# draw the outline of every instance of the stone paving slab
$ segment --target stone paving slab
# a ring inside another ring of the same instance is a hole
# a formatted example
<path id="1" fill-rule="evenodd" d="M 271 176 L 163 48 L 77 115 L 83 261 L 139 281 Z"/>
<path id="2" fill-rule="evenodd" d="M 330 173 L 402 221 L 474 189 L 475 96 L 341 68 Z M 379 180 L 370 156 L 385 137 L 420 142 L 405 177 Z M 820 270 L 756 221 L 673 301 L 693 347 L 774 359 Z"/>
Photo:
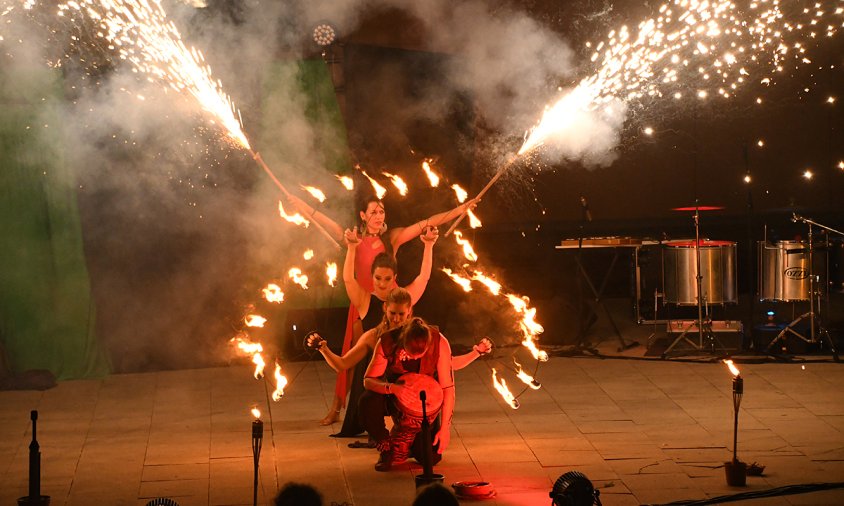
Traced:
<path id="1" fill-rule="evenodd" d="M 750 477 L 746 488 L 727 487 L 722 466 L 732 455 L 731 377 L 722 364 L 639 360 L 606 360 L 556 357 L 541 365 L 537 376 L 544 388 L 522 394 L 520 410 L 510 409 L 490 385 L 490 363 L 478 362 L 457 374 L 457 405 L 451 445 L 438 469 L 449 483 L 464 480 L 489 480 L 498 492 L 486 505 L 545 505 L 556 477 L 572 469 L 585 473 L 601 493 L 603 504 L 624 506 L 704 498 L 794 484 L 842 481 L 844 470 L 844 367 L 833 363 L 740 365 L 746 385 L 739 420 L 739 458 L 768 466 L 763 477 Z M 171 496 L 182 505 L 252 505 L 251 407 L 259 406 L 265 426 L 259 473 L 259 503 L 267 505 L 279 486 L 290 480 L 313 483 L 322 491 L 326 504 L 389 505 L 411 504 L 418 465 L 410 463 L 384 474 L 373 471 L 377 451 L 346 447 L 352 439 L 329 438 L 340 426 L 319 426 L 333 392 L 333 373 L 321 362 L 286 364 L 287 377 L 294 378 L 281 401 L 268 405 L 264 382 L 253 378 L 248 364 L 208 369 L 117 375 L 100 380 L 67 381 L 46 392 L 0 392 L 0 504 L 11 504 L 26 492 L 30 409 L 39 409 L 39 438 L 42 454 L 42 488 L 56 506 L 91 504 L 142 506 L 153 497 Z M 844 489 L 752 500 L 750 505 L 843 504 Z"/>

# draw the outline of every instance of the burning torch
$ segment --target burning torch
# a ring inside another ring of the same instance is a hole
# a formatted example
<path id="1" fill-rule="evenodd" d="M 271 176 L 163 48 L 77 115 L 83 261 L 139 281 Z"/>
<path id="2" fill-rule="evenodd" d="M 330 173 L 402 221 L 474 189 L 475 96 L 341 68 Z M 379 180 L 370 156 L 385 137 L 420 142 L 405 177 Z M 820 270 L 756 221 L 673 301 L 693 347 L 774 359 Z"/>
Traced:
<path id="1" fill-rule="evenodd" d="M 257 407 L 252 408 L 252 413 L 255 419 L 252 423 L 252 441 L 253 463 L 253 506 L 257 506 L 258 482 L 259 462 L 263 436 L 263 423 L 260 418 L 261 414 Z"/>
<path id="2" fill-rule="evenodd" d="M 743 379 L 740 375 L 740 371 L 734 364 L 732 360 L 725 360 L 724 362 L 728 367 L 733 375 L 732 384 L 732 396 L 734 412 L 734 424 L 733 457 L 731 462 L 725 462 L 727 484 L 731 486 L 746 486 L 746 464 L 737 459 L 737 433 L 739 410 L 743 394 Z"/>

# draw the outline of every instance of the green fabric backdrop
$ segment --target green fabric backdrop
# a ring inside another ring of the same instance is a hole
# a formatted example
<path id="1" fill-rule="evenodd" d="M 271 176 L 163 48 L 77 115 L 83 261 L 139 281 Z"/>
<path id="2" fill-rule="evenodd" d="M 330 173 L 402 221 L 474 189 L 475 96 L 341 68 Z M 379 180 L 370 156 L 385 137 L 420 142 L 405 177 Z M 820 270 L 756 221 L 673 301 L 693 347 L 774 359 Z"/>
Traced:
<path id="1" fill-rule="evenodd" d="M 54 107 L 62 100 L 61 76 L 58 72 L 46 69 L 38 75 L 27 74 L 24 80 L 17 73 L 14 80 L 0 69 L 0 218 L 0 337 L 13 373 L 33 369 L 49 369 L 60 379 L 94 377 L 107 374 L 110 369 L 108 360 L 94 333 L 95 313 L 84 255 L 80 221 L 72 172 L 61 157 L 61 141 Z"/>

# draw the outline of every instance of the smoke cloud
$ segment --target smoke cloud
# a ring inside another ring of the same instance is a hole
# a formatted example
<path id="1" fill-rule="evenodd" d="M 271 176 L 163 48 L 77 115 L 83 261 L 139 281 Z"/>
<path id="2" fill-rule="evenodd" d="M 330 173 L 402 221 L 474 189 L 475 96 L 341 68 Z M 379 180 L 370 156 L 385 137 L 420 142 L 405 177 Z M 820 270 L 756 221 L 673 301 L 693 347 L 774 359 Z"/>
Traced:
<path id="1" fill-rule="evenodd" d="M 313 230 L 304 232 L 281 223 L 276 212 L 278 192 L 243 150 L 232 146 L 192 99 L 136 74 L 112 55 L 92 69 L 90 56 L 96 49 L 62 37 L 77 34 L 78 27 L 63 25 L 49 5 L 37 5 L 33 12 L 17 8 L 1 16 L 4 83 L 23 86 L 51 61 L 63 60 L 67 101 L 61 108 L 61 150 L 77 171 L 77 180 L 68 183 L 79 195 L 89 265 L 100 310 L 101 330 L 128 358 L 122 368 L 130 370 L 158 364 L 171 365 L 182 352 L 202 356 L 201 361 L 221 355 L 206 346 L 211 337 L 233 332 L 243 306 L 258 297 L 255 288 L 282 275 L 308 245 L 318 251 L 315 272 L 329 259 L 343 262 Z M 200 47 L 213 73 L 243 112 L 244 129 L 255 146 L 273 146 L 281 156 L 267 160 L 283 181 L 320 185 L 330 196 L 325 211 L 344 225 L 351 223 L 350 197 L 324 168 L 328 162 L 318 143 L 326 128 L 309 116 L 299 70 L 290 63 L 315 52 L 308 42 L 313 25 L 326 21 L 337 27 L 340 35 L 352 33 L 372 9 L 403 10 L 425 27 L 427 50 L 448 55 L 441 83 L 419 93 L 419 106 L 407 109 L 408 121 L 421 118 L 437 121 L 454 103 L 441 95 L 458 93 L 469 97 L 486 127 L 499 133 L 503 145 L 487 144 L 490 157 L 514 150 L 513 141 L 538 120 L 544 105 L 556 95 L 551 91 L 574 80 L 574 53 L 561 35 L 525 13 L 481 1 L 426 0 L 414 2 L 391 0 L 315 1 L 190 1 L 165 3 L 168 13 L 189 46 Z M 617 143 L 624 112 L 618 107 L 615 114 L 583 118 L 582 126 L 568 134 L 548 152 L 553 155 L 602 165 Z M 44 24 L 57 28 L 56 35 L 45 39 Z M 267 86 L 277 91 L 265 102 Z"/>

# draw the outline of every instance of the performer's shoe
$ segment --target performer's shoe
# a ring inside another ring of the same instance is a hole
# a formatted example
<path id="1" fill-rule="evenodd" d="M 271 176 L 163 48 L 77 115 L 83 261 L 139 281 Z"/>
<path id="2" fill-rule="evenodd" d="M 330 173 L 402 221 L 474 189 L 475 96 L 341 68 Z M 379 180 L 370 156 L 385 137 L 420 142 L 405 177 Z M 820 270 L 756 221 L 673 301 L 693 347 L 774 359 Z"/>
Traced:
<path id="1" fill-rule="evenodd" d="M 362 448 L 373 449 L 378 447 L 375 441 L 370 439 L 366 441 L 356 441 L 348 444 L 348 448 Z"/>
<path id="2" fill-rule="evenodd" d="M 392 466 L 393 462 L 393 452 L 388 450 L 389 451 L 381 451 L 378 462 L 375 465 L 375 470 L 381 472 L 385 472 L 390 470 Z"/>

